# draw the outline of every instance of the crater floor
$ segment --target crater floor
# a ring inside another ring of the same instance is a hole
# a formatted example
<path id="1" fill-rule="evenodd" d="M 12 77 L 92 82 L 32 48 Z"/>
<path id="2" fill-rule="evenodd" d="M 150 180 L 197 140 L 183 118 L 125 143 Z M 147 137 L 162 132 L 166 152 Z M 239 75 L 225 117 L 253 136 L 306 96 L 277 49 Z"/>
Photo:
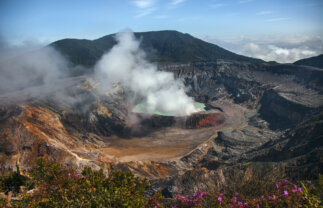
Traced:
<path id="1" fill-rule="evenodd" d="M 142 161 L 148 160 L 158 162 L 166 162 L 170 160 L 182 157 L 193 151 L 199 146 L 216 137 L 218 131 L 222 131 L 226 129 L 234 129 L 244 125 L 245 117 L 245 109 L 237 105 L 232 104 L 228 101 L 220 101 L 214 102 L 213 105 L 224 110 L 223 111 L 213 110 L 202 112 L 205 114 L 217 113 L 224 116 L 225 120 L 222 124 L 209 127 L 190 129 L 172 127 L 168 127 L 157 130 L 143 137 L 139 137 L 121 138 L 117 136 L 105 137 L 104 141 L 107 145 L 100 150 L 101 159 L 107 162 L 119 162 Z"/>

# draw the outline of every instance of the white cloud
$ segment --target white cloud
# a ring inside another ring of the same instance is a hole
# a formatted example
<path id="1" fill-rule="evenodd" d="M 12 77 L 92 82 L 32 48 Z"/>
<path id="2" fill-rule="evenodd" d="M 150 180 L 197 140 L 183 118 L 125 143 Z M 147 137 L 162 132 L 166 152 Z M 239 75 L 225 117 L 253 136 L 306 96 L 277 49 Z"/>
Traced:
<path id="1" fill-rule="evenodd" d="M 306 58 L 318 55 L 323 53 L 323 35 L 265 35 L 261 36 L 246 37 L 244 36 L 238 38 L 227 40 L 220 40 L 215 38 L 209 37 L 204 37 L 205 40 L 216 44 L 226 49 L 239 54 L 243 55 L 262 59 L 266 61 L 274 61 L 282 63 L 292 63 L 300 59 Z"/>
<path id="2" fill-rule="evenodd" d="M 136 7 L 143 9 L 148 8 L 154 5 L 155 4 L 155 0 L 136 0 L 132 2 L 136 5 Z"/>
<path id="3" fill-rule="evenodd" d="M 306 47 L 302 47 L 288 48 L 280 47 L 276 45 L 261 45 L 251 42 L 245 44 L 241 46 L 240 53 L 244 55 L 262 59 L 266 61 L 274 61 L 282 63 L 291 63 L 301 59 L 317 55 L 319 53 L 313 50 L 306 49 Z"/>
<path id="4" fill-rule="evenodd" d="M 313 49 L 309 49 L 305 46 L 301 46 L 289 47 L 290 48 L 274 45 L 261 45 L 254 43 L 250 42 L 252 43 L 247 43 L 243 45 L 242 46 L 240 52 L 245 55 L 262 59 L 266 61 L 274 61 L 282 63 L 291 63 L 301 59 L 317 55 L 322 52 L 317 51 Z"/>
<path id="5" fill-rule="evenodd" d="M 139 9 L 136 12 L 135 18 L 136 17 L 138 18 L 143 17 L 149 15 L 154 11 L 157 9 L 156 6 L 156 0 L 137 0 L 133 1 L 134 5 Z"/>
<path id="6" fill-rule="evenodd" d="M 260 54 L 254 54 L 254 56 L 262 57 L 263 59 L 267 61 L 274 60 L 278 62 L 285 63 L 295 62 L 296 61 L 300 59 L 310 57 L 315 55 L 319 55 L 314 51 L 305 49 L 304 47 L 296 48 L 282 48 L 274 45 L 270 45 L 268 46 L 263 46 L 263 51 L 266 53 Z"/>

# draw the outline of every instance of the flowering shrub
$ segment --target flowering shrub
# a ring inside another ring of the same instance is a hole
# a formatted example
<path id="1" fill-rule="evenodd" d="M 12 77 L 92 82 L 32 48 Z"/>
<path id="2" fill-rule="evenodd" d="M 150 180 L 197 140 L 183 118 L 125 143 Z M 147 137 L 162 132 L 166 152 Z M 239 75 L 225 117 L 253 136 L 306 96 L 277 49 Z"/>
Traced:
<path id="1" fill-rule="evenodd" d="M 190 207 L 194 208 L 201 207 L 222 207 L 239 208 L 243 208 L 278 207 L 321 207 L 322 205 L 321 201 L 318 196 L 313 195 L 308 192 L 304 185 L 301 187 L 291 183 L 287 180 L 276 183 L 276 189 L 272 193 L 268 194 L 255 198 L 249 198 L 237 193 L 231 198 L 225 196 L 221 193 L 211 194 L 206 192 L 198 191 L 194 193 L 192 197 L 186 197 L 177 195 L 177 205 L 174 207 L 181 208 L 186 208 Z"/>
<path id="2" fill-rule="evenodd" d="M 145 192 L 150 186 L 149 182 L 145 179 L 141 179 L 132 175 L 131 173 L 127 173 L 116 171 L 112 172 L 108 177 L 104 174 L 102 170 L 98 171 L 94 171 L 90 168 L 85 168 L 80 176 L 74 169 L 65 168 L 59 164 L 55 163 L 51 163 L 43 159 L 39 159 L 36 163 L 37 165 L 30 172 L 30 180 L 36 187 L 31 194 L 26 194 L 20 202 L 15 203 L 15 207 L 146 207 L 152 207 L 159 206 L 149 202 L 153 199 L 144 196 Z M 159 195 L 152 196 L 156 201 L 160 200 Z"/>
<path id="3" fill-rule="evenodd" d="M 159 190 L 159 192 L 158 192 L 154 195 L 155 196 L 150 197 L 148 201 L 145 206 L 145 208 L 164 208 L 163 204 L 159 202 L 162 201 L 164 198 Z"/>
<path id="4" fill-rule="evenodd" d="M 117 171 L 112 172 L 108 177 L 101 171 L 94 171 L 90 168 L 84 168 L 82 175 L 70 168 L 66 168 L 59 164 L 49 162 L 43 159 L 36 160 L 36 166 L 29 171 L 28 176 L 28 180 L 24 182 L 26 188 L 32 189 L 27 192 L 20 193 L 19 200 L 11 202 L 6 201 L 6 199 L 0 197 L 0 207 L 4 207 L 8 204 L 13 207 L 120 207 L 167 208 L 162 203 L 164 200 L 160 192 L 150 197 L 144 195 L 150 186 L 149 182 L 145 179 L 141 179 L 131 174 Z M 190 197 L 177 195 L 175 201 L 171 201 L 167 207 L 178 208 L 226 207 L 231 208 L 241 208 L 280 207 L 322 207 L 322 203 L 320 190 L 323 188 L 323 177 L 319 174 L 319 183 L 320 187 L 319 191 L 310 191 L 302 184 L 299 186 L 286 180 L 276 184 L 275 189 L 258 197 L 252 197 L 237 193 L 232 196 L 227 196 L 222 193 L 210 193 L 199 190 Z M 12 179 L 15 177 L 20 180 L 21 174 L 12 172 L 9 174 L 1 174 L 0 181 L 4 181 L 9 177 L 13 184 L 22 184 Z M 7 190 L 9 186 L 2 186 L 2 191 Z M 15 175 L 13 178 L 9 175 Z"/>

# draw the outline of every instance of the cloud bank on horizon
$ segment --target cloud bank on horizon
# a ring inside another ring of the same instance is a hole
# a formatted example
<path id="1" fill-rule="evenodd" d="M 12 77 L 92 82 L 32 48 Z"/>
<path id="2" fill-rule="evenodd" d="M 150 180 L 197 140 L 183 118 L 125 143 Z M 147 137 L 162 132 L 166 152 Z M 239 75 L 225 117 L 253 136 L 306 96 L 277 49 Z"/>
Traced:
<path id="1" fill-rule="evenodd" d="M 236 53 L 247 56 L 252 57 L 258 58 L 267 61 L 275 61 L 281 63 L 293 63 L 298 60 L 323 54 L 323 35 L 267 35 L 269 36 L 253 37 L 243 37 L 239 39 L 227 40 L 220 40 L 216 38 L 208 36 L 202 38 L 207 41 L 218 45 Z"/>

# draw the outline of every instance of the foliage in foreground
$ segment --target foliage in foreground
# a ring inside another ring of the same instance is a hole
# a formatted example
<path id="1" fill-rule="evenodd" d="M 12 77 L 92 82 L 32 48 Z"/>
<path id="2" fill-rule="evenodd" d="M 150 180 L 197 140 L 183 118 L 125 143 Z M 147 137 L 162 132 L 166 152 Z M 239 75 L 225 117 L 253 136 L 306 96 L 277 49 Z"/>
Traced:
<path id="1" fill-rule="evenodd" d="M 152 197 L 145 197 L 145 192 L 150 186 L 149 182 L 145 179 L 141 179 L 132 175 L 131 173 L 125 173 L 117 171 L 112 172 L 108 177 L 104 174 L 102 170 L 98 171 L 94 171 L 90 168 L 84 168 L 80 176 L 74 169 L 66 168 L 59 164 L 49 162 L 43 159 L 36 160 L 36 166 L 29 171 L 29 180 L 25 183 L 20 184 L 35 188 L 28 193 L 23 194 L 22 199 L 16 202 L 12 202 L 12 205 L 16 207 L 146 207 L 155 207 L 155 201 L 160 200 L 161 195 L 157 194 Z M 11 176 L 7 176 L 1 181 L 5 181 Z M 12 189 L 10 187 L 2 186 L 2 188 Z"/>
<path id="2" fill-rule="evenodd" d="M 199 191 L 194 193 L 192 197 L 186 197 L 178 195 L 177 196 L 178 203 L 177 208 L 196 207 L 219 207 L 242 208 L 253 207 L 257 208 L 264 207 L 306 207 L 310 208 L 315 207 L 320 207 L 323 205 L 319 197 L 313 194 L 310 194 L 304 185 L 300 187 L 285 180 L 285 181 L 276 183 L 276 190 L 256 198 L 250 198 L 241 194 L 237 193 L 232 197 L 227 197 L 221 193 L 212 194 L 205 192 Z"/>
<path id="3" fill-rule="evenodd" d="M 308 191 L 304 185 L 298 186 L 286 180 L 282 182 L 277 182 L 275 190 L 268 191 L 261 196 L 254 198 L 237 193 L 233 197 L 229 197 L 221 193 L 211 193 L 198 191 L 190 197 L 178 195 L 176 197 L 176 201 L 162 205 L 165 201 L 159 191 L 154 195 L 149 197 L 145 195 L 150 186 L 149 182 L 145 179 L 141 179 L 129 173 L 116 171 L 107 176 L 101 171 L 94 171 L 90 168 L 85 168 L 80 176 L 75 170 L 64 167 L 57 163 L 53 163 L 43 159 L 37 159 L 35 167 L 28 172 L 28 178 L 14 171 L 5 175 L 0 165 L 0 192 L 9 193 L 15 193 L 18 197 L 18 199 L 9 203 L 6 199 L 0 199 L 0 207 L 5 207 L 9 204 L 13 207 L 146 207 L 160 208 L 163 207 L 183 208 L 192 207 L 223 207 L 238 208 L 253 207 L 257 208 L 262 207 L 322 207 L 322 199 L 319 197 L 323 187 L 323 177 L 319 174 L 319 190 L 314 190 Z M 27 192 L 21 189 L 22 186 L 31 190 Z"/>

